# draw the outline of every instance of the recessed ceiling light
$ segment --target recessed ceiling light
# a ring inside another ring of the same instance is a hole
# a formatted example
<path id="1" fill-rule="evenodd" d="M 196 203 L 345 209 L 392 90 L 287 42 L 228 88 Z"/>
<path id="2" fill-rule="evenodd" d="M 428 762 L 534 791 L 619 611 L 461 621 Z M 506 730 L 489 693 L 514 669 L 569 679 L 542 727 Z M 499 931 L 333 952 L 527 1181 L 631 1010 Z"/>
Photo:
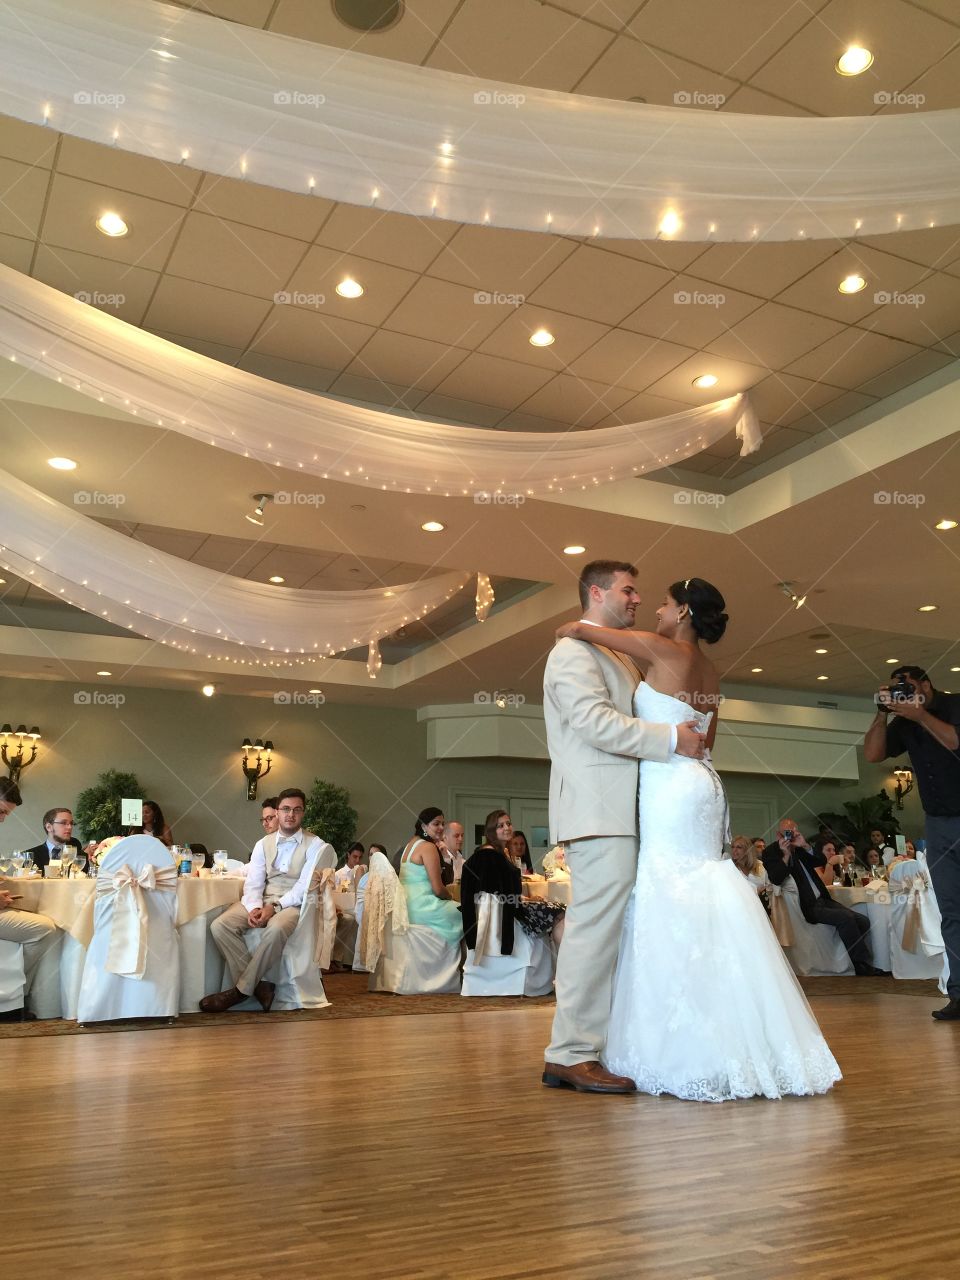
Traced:
<path id="1" fill-rule="evenodd" d="M 0 578 L 0 585 L 5 585 L 7 580 L 2 578 Z"/>
<path id="2" fill-rule="evenodd" d="M 106 211 L 98 217 L 95 224 L 98 230 L 103 234 L 110 237 L 121 237 L 127 234 L 129 229 L 128 223 L 118 214 L 112 211 Z"/>
<path id="3" fill-rule="evenodd" d="M 692 385 L 697 388 L 705 389 L 715 387 L 719 380 L 718 376 L 713 374 L 703 374 L 693 380 Z"/>
<path id="4" fill-rule="evenodd" d="M 892 665 L 897 664 L 900 660 L 897 658 L 891 658 L 886 660 L 886 665 Z"/>
<path id="5" fill-rule="evenodd" d="M 308 693 L 313 694 L 321 694 L 322 690 L 318 688 L 312 688 L 308 690 Z"/>
<path id="6" fill-rule="evenodd" d="M 922 612 L 932 612 L 937 610 L 939 606 L 935 604 L 924 604 L 926 605 L 919 606 L 917 611 Z"/>
<path id="7" fill-rule="evenodd" d="M 531 335 L 529 339 L 530 344 L 539 347 L 545 347 L 553 344 L 556 338 L 551 332 L 544 328 L 540 328 Z"/>
<path id="8" fill-rule="evenodd" d="M 381 32 L 396 24 L 403 14 L 404 8 L 403 0 L 333 0 L 333 10 L 338 19 L 353 30 L 367 32 Z"/>
<path id="9" fill-rule="evenodd" d="M 160 49 L 153 49 L 152 51 L 158 56 L 165 59 L 177 60 L 178 56 L 166 50 Z"/>
<path id="10" fill-rule="evenodd" d="M 955 520 L 944 518 L 937 522 L 935 529 L 943 531 L 952 530 L 958 526 L 958 522 Z"/>
<path id="11" fill-rule="evenodd" d="M 819 655 L 823 655 L 828 653 L 828 650 L 825 648 L 816 648 L 815 653 Z"/>
<path id="12" fill-rule="evenodd" d="M 445 141 L 440 144 L 440 151 L 445 156 L 450 156 L 453 154 L 454 148 L 453 144 L 449 141 Z"/>
<path id="13" fill-rule="evenodd" d="M 107 670 L 101 670 L 96 672 L 98 677 L 108 677 L 112 675 L 112 672 Z"/>
<path id="14" fill-rule="evenodd" d="M 274 575 L 269 578 L 269 582 L 275 584 L 283 584 L 285 581 L 285 577 L 278 575 Z"/>
<path id="15" fill-rule="evenodd" d="M 584 553 L 586 549 L 585 546 L 577 544 L 572 544 L 563 548 L 563 553 L 566 555 L 579 555 Z"/>
<path id="16" fill-rule="evenodd" d="M 350 277 L 345 277 L 336 287 L 336 293 L 344 298 L 353 299 L 360 297 L 364 292 L 363 286 Z"/>
<path id="17" fill-rule="evenodd" d="M 48 459 L 48 465 L 55 469 L 63 471 L 71 471 L 77 468 L 77 464 L 74 460 L 64 457 L 53 457 Z"/>
<path id="18" fill-rule="evenodd" d="M 202 686 L 202 694 L 207 697 L 213 697 L 216 691 L 216 685 L 208 683 Z"/>
<path id="19" fill-rule="evenodd" d="M 825 681 L 830 678 L 826 675 L 821 674 L 815 678 L 819 681 Z"/>
<path id="20" fill-rule="evenodd" d="M 866 279 L 861 275 L 853 273 L 843 278 L 838 285 L 838 291 L 844 294 L 854 294 L 863 290 L 866 286 Z"/>
<path id="21" fill-rule="evenodd" d="M 861 46 L 852 45 L 841 55 L 836 64 L 836 69 L 839 74 L 850 77 L 861 74 L 871 66 L 875 58 L 871 51 Z"/>
<path id="22" fill-rule="evenodd" d="M 951 672 L 960 672 L 960 666 L 954 666 L 950 668 Z"/>
<path id="23" fill-rule="evenodd" d="M 426 532 L 434 533 L 438 533 L 445 530 L 445 525 L 438 521 L 428 521 L 421 524 L 421 529 Z"/>
<path id="24" fill-rule="evenodd" d="M 762 667 L 755 667 L 751 669 L 752 674 L 753 673 L 760 673 L 764 670 L 763 669 Z"/>

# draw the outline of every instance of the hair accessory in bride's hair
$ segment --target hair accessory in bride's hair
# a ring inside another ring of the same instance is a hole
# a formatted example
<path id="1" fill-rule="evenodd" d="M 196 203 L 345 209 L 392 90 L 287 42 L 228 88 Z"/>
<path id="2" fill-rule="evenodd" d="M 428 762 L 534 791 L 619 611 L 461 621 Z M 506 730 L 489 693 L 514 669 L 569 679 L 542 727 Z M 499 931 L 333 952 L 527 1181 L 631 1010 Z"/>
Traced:
<path id="1" fill-rule="evenodd" d="M 692 607 L 687 601 L 687 608 L 692 622 L 694 619 Z M 693 580 L 689 578 L 684 581 L 684 591 L 688 590 L 690 583 Z"/>

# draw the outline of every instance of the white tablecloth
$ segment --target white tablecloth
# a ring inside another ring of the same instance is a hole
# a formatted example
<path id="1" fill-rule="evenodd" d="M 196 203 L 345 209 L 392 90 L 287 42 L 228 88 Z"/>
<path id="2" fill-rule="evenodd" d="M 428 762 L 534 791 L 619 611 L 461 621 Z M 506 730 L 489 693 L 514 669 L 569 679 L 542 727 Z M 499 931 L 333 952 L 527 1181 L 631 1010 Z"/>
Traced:
<path id="1" fill-rule="evenodd" d="M 882 889 L 874 890 L 859 886 L 852 887 L 830 886 L 829 892 L 835 900 L 866 916 L 871 926 L 868 936 L 874 966 L 886 971 L 891 970 L 890 932 L 891 926 L 891 903 L 889 891 L 885 885 Z"/>
<path id="2" fill-rule="evenodd" d="M 563 877 L 559 879 L 523 879 L 523 891 L 527 896 L 541 900 L 568 905 L 571 901 L 571 882 L 569 877 Z"/>

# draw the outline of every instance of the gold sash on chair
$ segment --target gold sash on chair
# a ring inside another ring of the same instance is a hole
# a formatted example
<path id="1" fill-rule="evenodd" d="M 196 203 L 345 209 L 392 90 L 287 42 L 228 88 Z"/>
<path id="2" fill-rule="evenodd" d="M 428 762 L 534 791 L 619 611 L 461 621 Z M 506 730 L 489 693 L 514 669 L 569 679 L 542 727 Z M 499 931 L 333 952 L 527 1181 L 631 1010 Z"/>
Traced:
<path id="1" fill-rule="evenodd" d="M 770 919 L 776 936 L 781 946 L 786 947 L 794 945 L 795 937 L 787 908 L 780 891 L 780 887 L 771 885 L 769 893 Z"/>
<path id="2" fill-rule="evenodd" d="M 110 879 L 98 880 L 96 892 L 98 898 L 116 896 L 105 967 L 105 971 L 139 980 L 143 978 L 148 947 L 149 917 L 144 893 L 158 891 L 175 893 L 177 888 L 177 869 L 175 865 L 163 866 L 147 865 L 137 874 L 129 864 L 123 864 Z"/>
<path id="3" fill-rule="evenodd" d="M 899 891 L 907 895 L 906 911 L 901 945 L 903 950 L 914 954 L 918 954 L 922 927 L 920 897 L 926 886 L 922 876 L 916 876 L 909 880 L 904 879 L 897 887 Z"/>
<path id="4" fill-rule="evenodd" d="M 310 891 L 317 894 L 318 915 L 315 955 L 315 961 L 320 969 L 329 969 L 337 928 L 337 916 L 334 891 L 335 885 L 335 872 L 329 868 L 324 868 L 314 873 L 313 883 Z"/>

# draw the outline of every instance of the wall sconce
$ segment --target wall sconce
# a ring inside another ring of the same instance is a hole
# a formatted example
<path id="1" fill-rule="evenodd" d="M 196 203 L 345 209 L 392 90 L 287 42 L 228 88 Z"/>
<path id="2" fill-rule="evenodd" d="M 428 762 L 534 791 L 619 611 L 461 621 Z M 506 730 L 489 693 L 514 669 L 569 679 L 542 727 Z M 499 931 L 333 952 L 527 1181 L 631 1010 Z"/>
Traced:
<path id="1" fill-rule="evenodd" d="M 264 742 L 257 738 L 252 744 L 248 738 L 244 738 L 241 748 L 243 753 L 242 766 L 243 772 L 247 780 L 247 799 L 251 801 L 257 799 L 257 788 L 259 779 L 268 775 L 272 767 L 272 753 L 274 749 L 272 741 L 268 740 Z M 257 756 L 251 764 L 250 757 L 255 752 Z"/>
<path id="2" fill-rule="evenodd" d="M 41 737 L 40 729 L 35 725 L 29 732 L 22 723 L 15 732 L 9 723 L 0 727 L 0 737 L 2 744 L 0 751 L 3 762 L 8 767 L 10 780 L 15 784 L 19 784 L 21 772 L 37 758 L 37 743 Z M 28 759 L 24 759 L 25 741 L 32 738 L 32 751 Z M 17 739 L 15 755 L 8 754 L 15 744 L 7 742 L 9 737 Z"/>
<path id="3" fill-rule="evenodd" d="M 913 790 L 914 782 L 912 770 L 908 768 L 899 768 L 894 770 L 895 786 L 895 803 L 898 810 L 904 809 L 903 798 Z"/>

